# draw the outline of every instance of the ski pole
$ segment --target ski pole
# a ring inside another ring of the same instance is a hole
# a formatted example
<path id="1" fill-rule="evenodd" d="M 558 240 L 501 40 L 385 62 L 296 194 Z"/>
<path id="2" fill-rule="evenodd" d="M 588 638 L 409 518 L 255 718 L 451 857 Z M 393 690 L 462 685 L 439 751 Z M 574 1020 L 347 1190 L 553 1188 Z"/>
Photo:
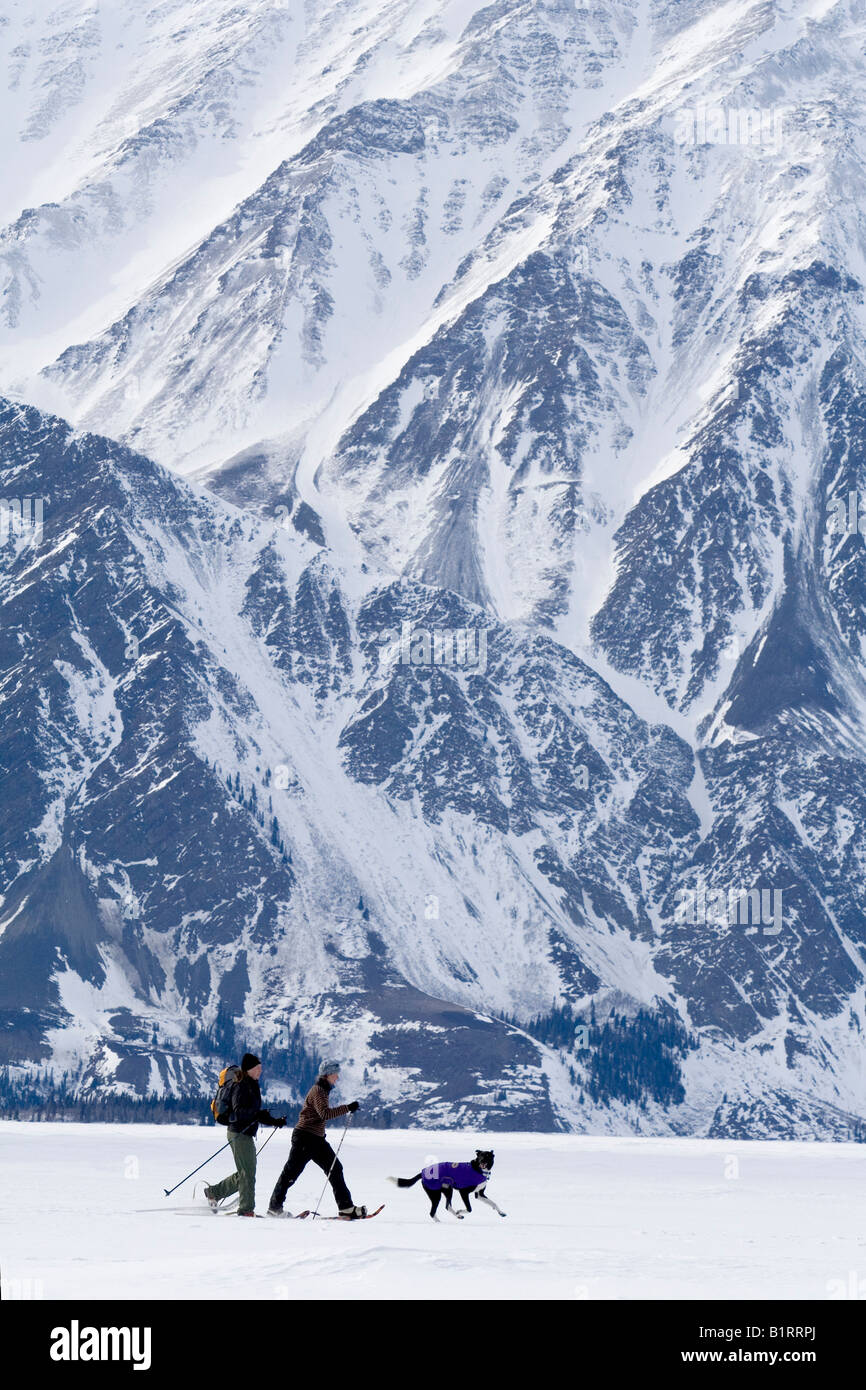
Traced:
<path id="1" fill-rule="evenodd" d="M 227 1141 L 223 1146 L 202 1163 L 171 1189 L 164 1189 L 164 1193 L 167 1198 L 170 1195 L 182 1185 L 191 1177 L 220 1153 L 229 1145 Z"/>
<path id="2" fill-rule="evenodd" d="M 330 1168 L 327 1175 L 323 1188 L 313 1213 L 313 1217 L 317 1217 L 320 1204 L 330 1180 L 331 1174 L 336 1163 L 345 1137 L 352 1119 L 352 1113 L 350 1110 L 340 1141 Z"/>
<path id="3" fill-rule="evenodd" d="M 277 1131 L 277 1127 L 273 1127 L 268 1136 L 263 1142 L 257 1151 L 257 1156 L 260 1155 L 264 1148 Z"/>
<path id="4" fill-rule="evenodd" d="M 170 1195 L 181 1186 L 190 1178 L 214 1158 L 224 1151 L 225 1147 L 229 1147 L 229 1140 L 224 1145 L 196 1168 L 186 1175 L 187 1176 L 170 1189 L 164 1189 L 164 1194 L 166 1197 Z M 266 1139 L 260 1148 L 263 1148 L 268 1141 Z"/>

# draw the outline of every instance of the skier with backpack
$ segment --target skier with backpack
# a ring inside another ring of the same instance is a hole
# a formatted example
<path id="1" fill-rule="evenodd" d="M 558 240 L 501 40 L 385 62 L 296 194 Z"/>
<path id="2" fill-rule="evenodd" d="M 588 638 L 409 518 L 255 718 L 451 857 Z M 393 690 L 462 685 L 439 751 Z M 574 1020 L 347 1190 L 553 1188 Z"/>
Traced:
<path id="1" fill-rule="evenodd" d="M 268 1211 L 268 1216 L 279 1217 L 290 1215 L 282 1210 L 288 1188 L 294 1184 L 311 1161 L 327 1174 L 341 1218 L 360 1219 L 367 1216 L 367 1206 L 355 1206 L 346 1183 L 341 1163 L 325 1137 L 327 1121 L 357 1112 L 359 1105 L 357 1101 L 333 1107 L 329 1105 L 329 1096 L 339 1077 L 339 1063 L 332 1061 L 322 1063 L 318 1079 L 306 1096 L 292 1135 L 290 1154 L 271 1196 Z"/>
<path id="2" fill-rule="evenodd" d="M 262 1061 L 252 1053 L 245 1053 L 239 1067 L 228 1067 L 220 1074 L 220 1087 L 212 1104 L 215 1120 L 228 1126 L 228 1140 L 235 1161 L 236 1171 L 220 1183 L 205 1188 L 205 1196 L 212 1210 L 216 1211 L 220 1202 L 229 1195 L 239 1192 L 238 1216 L 255 1217 L 256 1148 L 254 1140 L 259 1124 L 281 1129 L 286 1123 L 286 1117 L 273 1117 L 268 1110 L 262 1108 L 259 1081 L 262 1071 Z"/>

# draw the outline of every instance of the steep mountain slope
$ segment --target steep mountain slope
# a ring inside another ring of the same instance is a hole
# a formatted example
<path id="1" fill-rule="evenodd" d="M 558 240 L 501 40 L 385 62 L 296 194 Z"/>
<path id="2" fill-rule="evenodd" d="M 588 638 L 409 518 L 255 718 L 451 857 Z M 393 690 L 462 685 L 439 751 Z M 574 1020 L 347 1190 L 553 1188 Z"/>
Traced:
<path id="1" fill-rule="evenodd" d="M 297 1020 L 319 1047 L 343 1047 L 359 1070 L 376 1060 L 384 1096 L 450 1119 L 461 1113 L 447 1080 L 477 1074 L 480 1088 L 536 1123 L 552 1118 L 537 1049 L 516 1031 L 465 1010 L 522 1002 L 537 1012 L 562 986 L 577 1000 L 599 981 L 576 943 L 583 925 L 587 959 L 606 951 L 577 902 L 563 907 L 552 888 L 565 873 L 554 837 L 565 819 L 594 830 L 590 804 L 608 804 L 613 838 L 625 793 L 671 763 L 681 784 L 690 777 L 688 753 L 664 731 L 648 732 L 588 669 L 546 639 L 490 632 L 490 666 L 476 674 L 381 661 L 382 637 L 406 620 L 422 628 L 471 627 L 479 616 L 451 595 L 394 585 L 350 597 L 311 543 L 191 494 L 141 458 L 91 436 L 72 437 L 61 422 L 7 405 L 1 417 L 5 486 L 50 498 L 51 519 L 42 552 L 21 535 L 8 537 L 3 577 L 4 665 L 4 894 L 0 948 L 11 1059 L 77 1056 L 97 1044 L 88 1075 L 135 1085 L 192 1085 L 196 1053 L 185 1041 L 187 1020 L 221 1009 L 268 1035 Z M 594 793 L 573 791 L 575 760 L 586 752 Z M 694 820 L 680 794 L 683 829 L 660 835 L 661 859 Z M 627 923 L 633 919 L 602 866 L 593 871 Z M 430 1067 L 437 1033 L 448 1037 L 448 1059 Z M 633 832 L 617 851 L 624 871 Z M 538 757 L 555 740 L 558 759 Z"/>
<path id="2" fill-rule="evenodd" d="M 10 10 L 8 114 L 18 134 L 4 206 L 2 495 L 47 497 L 43 543 L 7 542 L 3 570 L 6 805 L 0 938 L 10 1062 L 96 1057 L 86 1078 L 168 1090 L 198 1084 L 213 1065 L 195 1029 L 230 1017 L 274 1035 L 297 1022 L 313 1047 L 334 1041 L 391 1114 L 446 1124 L 485 1104 L 497 1122 L 732 1133 L 849 1133 L 863 1114 L 864 549 L 861 536 L 827 524 L 837 502 L 863 489 L 863 16 L 856 3 L 626 3 L 591 12 L 567 3 L 281 5 L 163 6 L 125 25 L 85 6 Z M 476 652 L 462 667 L 439 659 L 458 633 Z"/>
<path id="3" fill-rule="evenodd" d="M 728 807 L 702 839 L 691 750 L 665 726 L 645 724 L 591 669 L 548 637 L 493 623 L 455 594 L 414 583 L 378 584 L 334 566 L 316 543 L 191 491 L 143 458 L 98 437 L 72 435 L 62 422 L 7 403 L 0 416 L 5 489 L 51 501 L 40 546 L 23 531 L 7 537 L 2 575 L 4 872 L 0 953 L 7 1060 L 19 1064 L 50 1058 L 89 1085 L 110 1082 L 138 1092 L 206 1089 L 212 1060 L 190 1034 L 189 1021 L 232 1017 L 243 1034 L 274 1039 L 299 1022 L 312 1047 L 336 1047 L 352 1059 L 347 1074 L 393 1115 L 455 1122 L 489 1106 L 491 1124 L 585 1124 L 575 1088 L 594 1085 L 616 1026 L 565 1061 L 496 1015 L 545 1015 L 552 1000 L 570 1001 L 578 1015 L 677 1004 L 704 1038 L 697 1054 L 657 1044 L 658 1055 L 685 1058 L 688 1102 L 669 1111 L 650 1103 L 649 1120 L 628 1103 L 628 1035 L 621 1036 L 604 1122 L 709 1127 L 732 1044 L 744 1043 L 740 1097 L 779 1079 L 777 1047 L 788 1047 L 793 1093 L 824 1072 L 830 1084 L 828 1027 L 838 1063 L 859 978 L 855 908 L 827 917 L 815 886 L 817 857 L 783 814 L 755 823 L 742 791 L 765 790 L 778 754 L 770 736 L 737 773 L 730 748 L 718 756 L 710 792 Z M 693 875 L 723 873 L 728 883 L 785 882 L 785 933 L 778 938 L 676 924 L 670 896 Z M 423 635 L 477 633 L 474 664 L 416 663 Z M 823 776 L 849 778 L 840 804 L 864 792 L 839 754 Z M 808 757 L 790 792 L 808 803 L 818 772 Z M 860 841 L 853 821 L 847 827 L 847 861 Z M 830 1089 L 853 1106 L 836 1073 Z"/>
<path id="4" fill-rule="evenodd" d="M 57 398 L 87 423 L 133 439 L 161 457 L 169 439 L 172 463 L 222 460 L 227 437 L 254 441 L 270 425 L 290 434 L 308 427 L 342 380 L 369 367 L 370 320 L 391 350 L 423 326 L 439 290 L 513 197 L 604 103 L 577 101 L 578 87 L 595 89 L 619 52 L 618 35 L 635 27 L 629 8 L 577 20 L 570 5 L 413 4 L 288 7 L 268 1 L 248 7 L 221 5 L 203 15 L 184 4 L 161 6 L 156 27 L 141 16 L 122 40 L 91 10 L 61 40 L 64 49 L 88 36 L 94 77 L 67 98 L 69 115 L 82 129 L 80 148 L 59 192 L 51 172 L 25 186 L 28 201 L 50 188 L 51 202 L 18 212 L 22 194 L 10 201 L 6 245 L 9 375 L 21 372 L 20 338 L 32 339 L 31 371 L 68 345 L 51 377 L 71 388 Z M 30 42 L 15 46 L 15 105 L 25 168 L 48 81 Z"/>

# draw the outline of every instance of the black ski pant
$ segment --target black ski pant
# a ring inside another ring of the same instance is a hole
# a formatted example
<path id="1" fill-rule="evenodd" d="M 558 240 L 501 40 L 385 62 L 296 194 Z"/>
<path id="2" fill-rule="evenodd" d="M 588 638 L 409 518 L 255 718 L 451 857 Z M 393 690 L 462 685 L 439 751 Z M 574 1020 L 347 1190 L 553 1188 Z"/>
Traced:
<path id="1" fill-rule="evenodd" d="M 339 1211 L 354 1205 L 344 1177 L 342 1165 L 327 1140 L 305 1130 L 295 1129 L 292 1134 L 290 1153 L 270 1198 L 269 1206 L 270 1210 L 281 1210 L 288 1190 L 302 1174 L 308 1163 L 313 1162 L 324 1172 L 330 1174 L 329 1179 Z"/>

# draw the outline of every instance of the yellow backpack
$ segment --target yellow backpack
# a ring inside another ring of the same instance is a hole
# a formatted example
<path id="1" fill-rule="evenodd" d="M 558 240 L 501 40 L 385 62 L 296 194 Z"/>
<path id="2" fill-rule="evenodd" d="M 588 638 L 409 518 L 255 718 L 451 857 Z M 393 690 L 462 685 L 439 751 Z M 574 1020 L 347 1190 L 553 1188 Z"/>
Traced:
<path id="1" fill-rule="evenodd" d="M 219 1124 L 228 1125 L 231 1117 L 233 1087 L 242 1078 L 242 1069 L 236 1065 L 228 1065 L 221 1070 L 218 1080 L 218 1090 L 211 1103 L 211 1108 L 215 1121 Z"/>

